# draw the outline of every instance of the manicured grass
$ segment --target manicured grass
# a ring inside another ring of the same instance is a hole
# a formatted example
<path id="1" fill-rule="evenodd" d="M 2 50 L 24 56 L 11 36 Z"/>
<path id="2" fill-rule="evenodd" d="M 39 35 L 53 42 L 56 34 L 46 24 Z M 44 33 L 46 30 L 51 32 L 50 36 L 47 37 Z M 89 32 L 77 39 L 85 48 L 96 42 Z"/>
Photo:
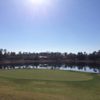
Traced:
<path id="1" fill-rule="evenodd" d="M 85 73 L 77 72 L 64 71 L 54 70 L 46 70 L 28 69 L 20 69 L 16 70 L 0 70 L 0 100 L 100 100 L 100 75 L 96 74 Z"/>

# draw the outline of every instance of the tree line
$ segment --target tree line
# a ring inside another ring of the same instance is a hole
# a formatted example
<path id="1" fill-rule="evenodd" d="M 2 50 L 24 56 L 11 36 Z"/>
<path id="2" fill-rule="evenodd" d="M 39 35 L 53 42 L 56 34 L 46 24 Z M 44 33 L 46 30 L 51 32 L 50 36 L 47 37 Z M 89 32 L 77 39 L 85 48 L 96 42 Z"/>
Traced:
<path id="1" fill-rule="evenodd" d="M 73 53 L 69 53 L 65 52 L 66 53 L 56 52 L 42 52 L 38 53 L 32 52 L 34 53 L 26 52 L 20 52 L 18 53 L 14 52 L 10 52 L 5 49 L 0 49 L 0 60 L 1 62 L 8 61 L 21 61 L 19 60 L 28 61 L 42 61 L 46 62 L 44 61 L 51 62 L 49 61 L 54 62 L 52 61 L 59 62 L 96 62 L 100 63 L 100 50 L 96 51 L 93 52 L 88 54 L 89 53 L 83 52 L 78 52 L 77 54 Z"/>

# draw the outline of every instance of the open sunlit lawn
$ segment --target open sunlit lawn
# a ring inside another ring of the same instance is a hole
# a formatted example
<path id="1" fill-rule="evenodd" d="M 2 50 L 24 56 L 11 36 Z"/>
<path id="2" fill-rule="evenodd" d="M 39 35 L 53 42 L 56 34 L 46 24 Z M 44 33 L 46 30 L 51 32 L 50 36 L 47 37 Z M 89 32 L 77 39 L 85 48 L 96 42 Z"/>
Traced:
<path id="1" fill-rule="evenodd" d="M 0 100 L 100 100 L 100 75 L 96 74 L 83 73 L 79 72 L 62 71 L 56 70 L 47 70 L 29 69 L 20 69 L 16 70 L 0 70 Z"/>

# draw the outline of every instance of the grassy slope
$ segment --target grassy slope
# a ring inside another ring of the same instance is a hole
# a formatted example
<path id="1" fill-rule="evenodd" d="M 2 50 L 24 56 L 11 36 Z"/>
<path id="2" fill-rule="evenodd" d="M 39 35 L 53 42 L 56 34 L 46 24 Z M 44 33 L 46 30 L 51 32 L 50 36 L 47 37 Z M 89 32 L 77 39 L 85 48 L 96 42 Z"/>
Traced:
<path id="1" fill-rule="evenodd" d="M 0 70 L 0 100 L 100 100 L 100 77 L 98 74 L 94 74 L 75 72 L 64 71 L 54 70 L 28 70 L 24 69 L 26 70 Z"/>

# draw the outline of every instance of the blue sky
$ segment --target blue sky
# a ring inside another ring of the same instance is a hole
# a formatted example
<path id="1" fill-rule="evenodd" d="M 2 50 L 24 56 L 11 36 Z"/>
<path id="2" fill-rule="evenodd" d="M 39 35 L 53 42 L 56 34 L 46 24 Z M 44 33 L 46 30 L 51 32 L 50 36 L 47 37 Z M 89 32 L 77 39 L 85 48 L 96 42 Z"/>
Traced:
<path id="1" fill-rule="evenodd" d="M 75 52 L 82 51 L 91 52 L 100 49 L 100 0 L 45 0 L 51 2 L 42 3 L 41 5 L 37 4 L 38 5 L 33 4 L 31 0 L 0 0 L 0 48 L 5 48 L 11 51 L 17 51 L 15 52 L 22 51 L 39 52 L 52 51 L 57 52 L 55 51 L 64 52 Z"/>

